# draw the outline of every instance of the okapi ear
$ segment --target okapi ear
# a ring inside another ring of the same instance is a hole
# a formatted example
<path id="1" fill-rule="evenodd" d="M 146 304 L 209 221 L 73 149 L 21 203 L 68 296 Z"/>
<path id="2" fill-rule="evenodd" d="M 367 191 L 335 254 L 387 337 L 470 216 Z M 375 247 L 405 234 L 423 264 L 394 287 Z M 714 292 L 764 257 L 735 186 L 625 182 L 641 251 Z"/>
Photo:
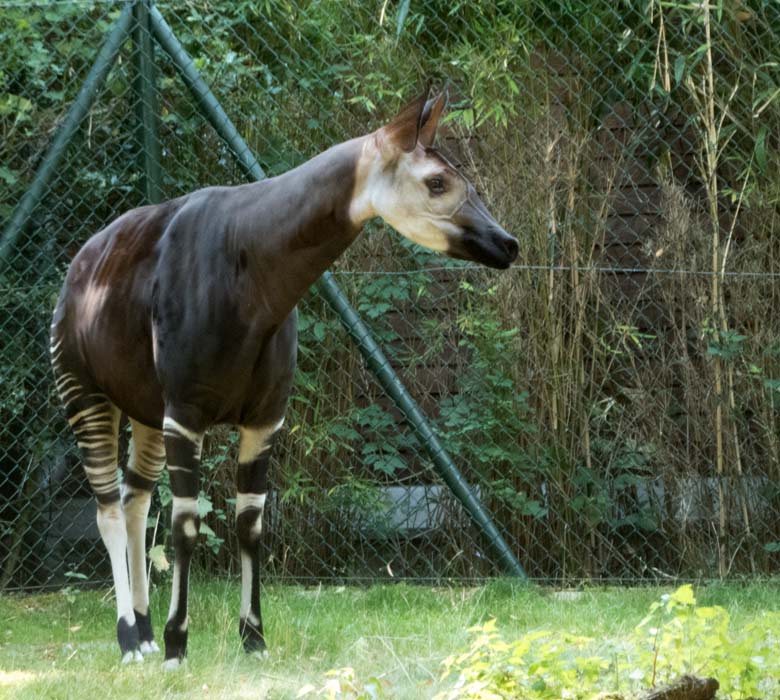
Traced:
<path id="1" fill-rule="evenodd" d="M 417 141 L 427 148 L 432 147 L 435 138 L 439 120 L 447 101 L 447 96 L 446 91 L 440 94 L 437 98 L 432 98 L 428 100 L 423 111 L 421 122 L 421 127 L 419 132 Z"/>
<path id="2" fill-rule="evenodd" d="M 401 110 L 383 130 L 391 143 L 398 148 L 407 153 L 413 151 L 416 147 L 421 126 L 423 113 L 428 99 L 428 88 L 426 91 L 405 106 Z"/>

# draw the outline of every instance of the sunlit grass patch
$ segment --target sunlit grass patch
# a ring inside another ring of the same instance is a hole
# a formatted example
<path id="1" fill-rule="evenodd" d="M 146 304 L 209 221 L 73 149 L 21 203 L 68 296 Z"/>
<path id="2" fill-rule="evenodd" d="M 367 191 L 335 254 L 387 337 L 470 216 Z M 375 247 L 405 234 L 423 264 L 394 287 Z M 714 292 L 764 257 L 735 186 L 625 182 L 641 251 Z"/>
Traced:
<path id="1" fill-rule="evenodd" d="M 570 594 L 500 580 L 480 587 L 434 588 L 402 584 L 367 587 L 311 587 L 271 586 L 263 591 L 263 613 L 271 656 L 265 661 L 244 655 L 238 637 L 239 588 L 235 581 L 213 581 L 192 584 L 188 661 L 178 672 L 164 672 L 160 655 L 147 658 L 143 664 L 121 666 L 115 639 L 115 606 L 109 590 L 0 597 L 0 697 L 29 700 L 113 698 L 296 698 L 303 687 L 321 688 L 332 678 L 327 672 L 350 668 L 357 685 L 374 678 L 387 698 L 429 698 L 454 686 L 455 675 L 442 680 L 443 661 L 473 644 L 473 628 L 495 619 L 502 638 L 510 642 L 541 629 L 592 638 L 596 646 L 628 639 L 653 603 L 672 589 L 583 589 Z M 718 585 L 695 588 L 699 606 L 721 605 L 728 611 L 733 627 L 745 627 L 780 607 L 780 591 L 774 583 L 744 585 Z M 152 592 L 152 615 L 160 638 L 170 595 L 165 586 Z"/>

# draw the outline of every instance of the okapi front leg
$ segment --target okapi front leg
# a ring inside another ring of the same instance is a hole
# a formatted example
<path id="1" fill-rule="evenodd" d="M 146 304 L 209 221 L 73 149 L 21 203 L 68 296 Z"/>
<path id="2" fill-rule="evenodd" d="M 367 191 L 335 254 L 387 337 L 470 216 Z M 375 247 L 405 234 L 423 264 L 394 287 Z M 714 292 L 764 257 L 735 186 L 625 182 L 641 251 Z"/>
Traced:
<path id="1" fill-rule="evenodd" d="M 148 427 L 131 419 L 132 433 L 131 453 L 122 491 L 122 503 L 126 521 L 128 541 L 127 552 L 133 605 L 140 644 L 139 648 L 142 654 L 156 653 L 160 649 L 154 639 L 149 602 L 146 563 L 146 543 L 147 521 L 152 492 L 163 468 L 165 459 L 163 432 Z"/>
<path id="2" fill-rule="evenodd" d="M 259 541 L 262 529 L 263 512 L 268 488 L 267 474 L 273 437 L 283 423 L 283 419 L 270 427 L 254 428 L 242 427 L 237 478 L 237 493 L 236 506 L 237 532 L 240 549 L 242 580 L 239 632 L 246 652 L 264 651 L 266 647 L 263 630 L 260 602 L 260 564 Z"/>
<path id="3" fill-rule="evenodd" d="M 199 530 L 200 519 L 197 508 L 200 458 L 203 434 L 189 429 L 167 415 L 163 423 L 165 447 L 173 499 L 172 520 L 172 531 L 175 556 L 170 608 L 164 634 L 166 667 L 175 668 L 186 655 L 188 628 L 187 610 L 189 569 Z"/>

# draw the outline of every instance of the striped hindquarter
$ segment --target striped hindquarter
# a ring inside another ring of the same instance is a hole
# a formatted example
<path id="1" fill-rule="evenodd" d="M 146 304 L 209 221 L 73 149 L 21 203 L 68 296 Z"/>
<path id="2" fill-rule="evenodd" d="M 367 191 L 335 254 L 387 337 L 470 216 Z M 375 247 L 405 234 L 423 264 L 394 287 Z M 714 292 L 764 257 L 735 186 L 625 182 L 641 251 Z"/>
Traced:
<path id="1" fill-rule="evenodd" d="M 117 466 L 117 437 L 119 412 L 106 396 L 91 387 L 88 381 L 63 366 L 62 340 L 53 338 L 50 349 L 56 389 L 64 406 L 66 418 L 75 435 L 84 460 L 85 471 L 99 504 L 111 504 L 119 500 L 119 476 Z"/>
<path id="2" fill-rule="evenodd" d="M 66 417 L 75 435 L 82 457 L 84 470 L 97 500 L 97 523 L 100 534 L 109 554 L 117 601 L 117 636 L 124 662 L 141 659 L 138 631 L 133 605 L 126 555 L 128 543 L 127 523 L 120 499 L 120 485 L 117 458 L 120 411 L 107 397 L 93 386 L 89 378 L 67 366 L 61 339 L 53 325 L 50 352 L 56 388 L 64 407 Z"/>

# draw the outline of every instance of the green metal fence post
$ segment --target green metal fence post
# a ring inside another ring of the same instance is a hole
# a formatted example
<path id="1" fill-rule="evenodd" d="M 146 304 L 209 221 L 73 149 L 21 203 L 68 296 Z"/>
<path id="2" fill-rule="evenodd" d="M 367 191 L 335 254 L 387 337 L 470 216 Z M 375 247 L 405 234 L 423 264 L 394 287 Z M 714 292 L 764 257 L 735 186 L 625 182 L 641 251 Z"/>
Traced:
<path id="1" fill-rule="evenodd" d="M 156 84 L 157 72 L 154 60 L 150 18 L 149 15 L 153 0 L 140 0 L 135 4 L 134 11 L 135 23 L 133 33 L 135 74 L 134 79 L 134 90 L 136 97 L 136 142 L 141 151 L 141 158 L 143 162 L 144 184 L 144 198 L 149 203 L 159 203 L 162 197 L 160 160 L 161 154 L 158 126 L 158 110 Z"/>
<path id="2" fill-rule="evenodd" d="M 402 412 L 447 484 L 492 545 L 509 574 L 526 579 L 525 572 L 490 517 L 437 438 L 425 416 L 409 393 L 372 337 L 370 331 L 350 304 L 331 274 L 327 271 L 319 281 L 320 291 L 339 317 L 381 385 Z M 229 146 L 248 175 L 255 180 L 264 179 L 265 174 L 249 148 L 208 86 L 200 76 L 192 61 L 156 7 L 151 7 L 152 29 L 155 37 L 171 58 L 209 121 Z"/>
<path id="3" fill-rule="evenodd" d="M 128 34 L 132 21 L 133 3 L 128 3 L 123 8 L 120 15 L 99 52 L 75 100 L 64 119 L 45 155 L 30 186 L 15 209 L 0 238 L 0 268 L 7 260 L 11 250 L 32 213 L 39 203 L 65 151 L 67 145 L 89 110 L 115 61 L 121 46 Z"/>

